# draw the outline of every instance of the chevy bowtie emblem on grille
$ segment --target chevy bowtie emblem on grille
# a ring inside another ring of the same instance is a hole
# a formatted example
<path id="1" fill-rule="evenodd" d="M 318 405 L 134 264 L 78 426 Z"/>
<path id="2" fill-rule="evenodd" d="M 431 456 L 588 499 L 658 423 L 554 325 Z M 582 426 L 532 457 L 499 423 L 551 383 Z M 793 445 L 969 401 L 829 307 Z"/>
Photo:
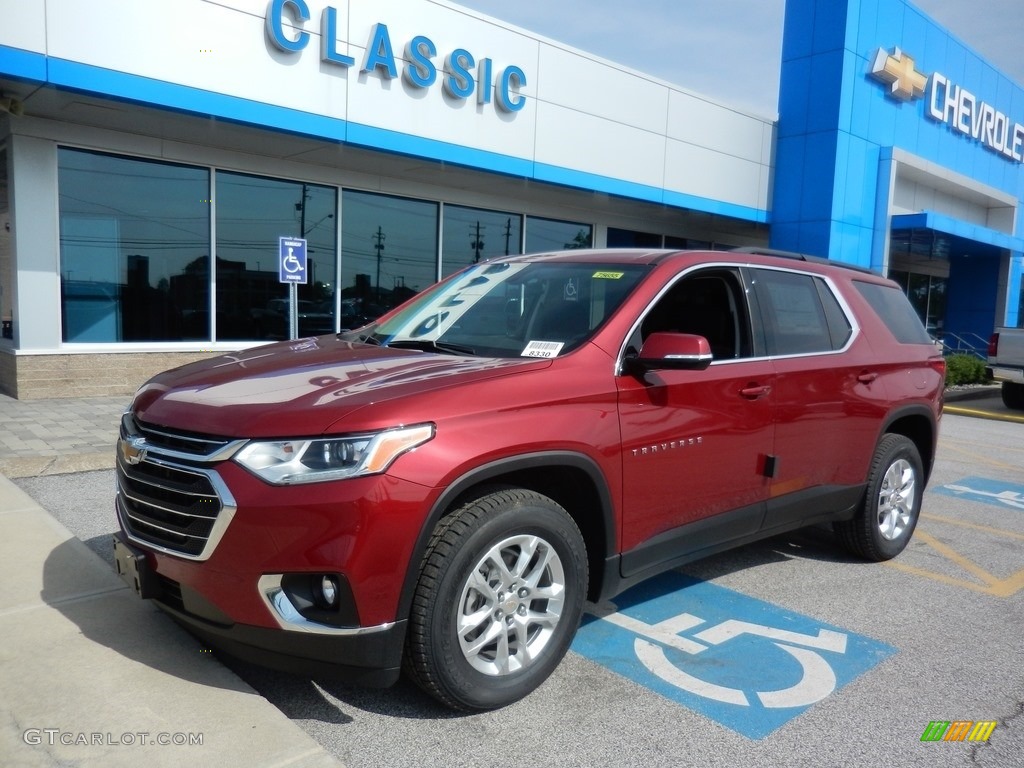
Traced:
<path id="1" fill-rule="evenodd" d="M 891 56 L 884 48 L 880 48 L 876 55 L 870 74 L 875 79 L 890 86 L 890 95 L 902 101 L 906 101 L 923 96 L 928 80 L 927 76 L 916 70 L 915 61 L 911 56 L 903 53 L 899 47 L 895 47 Z"/>
<path id="2" fill-rule="evenodd" d="M 144 444 L 145 442 L 144 438 L 129 438 L 131 439 L 121 441 L 120 446 L 121 454 L 124 461 L 130 465 L 137 465 L 145 459 L 147 450 Z"/>

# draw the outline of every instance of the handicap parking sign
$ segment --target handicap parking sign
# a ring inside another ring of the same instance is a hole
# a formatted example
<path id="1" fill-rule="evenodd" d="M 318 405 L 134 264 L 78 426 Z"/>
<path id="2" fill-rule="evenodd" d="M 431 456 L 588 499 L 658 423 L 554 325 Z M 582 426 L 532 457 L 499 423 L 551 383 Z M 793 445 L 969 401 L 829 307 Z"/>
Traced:
<path id="1" fill-rule="evenodd" d="M 279 282 L 307 285 L 307 240 L 300 238 L 293 238 L 279 237 Z"/>
<path id="2" fill-rule="evenodd" d="M 673 572 L 652 579 L 597 607 L 586 618 L 572 646 L 575 651 L 632 680 L 753 739 L 761 739 L 896 652 L 894 648 L 873 639 L 835 627 L 718 586 Z"/>

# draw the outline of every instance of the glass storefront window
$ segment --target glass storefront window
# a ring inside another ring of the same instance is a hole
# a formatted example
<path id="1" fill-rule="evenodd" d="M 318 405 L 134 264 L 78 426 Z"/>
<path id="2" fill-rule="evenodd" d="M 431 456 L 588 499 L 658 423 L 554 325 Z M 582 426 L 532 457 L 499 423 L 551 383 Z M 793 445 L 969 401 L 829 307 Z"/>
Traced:
<path id="1" fill-rule="evenodd" d="M 662 236 L 657 234 L 609 227 L 607 234 L 607 247 L 612 248 L 652 248 L 656 249 L 662 247 Z"/>
<path id="2" fill-rule="evenodd" d="M 217 301 L 216 339 L 221 340 L 268 340 L 289 338 L 289 286 L 278 281 L 279 237 L 301 237 L 307 240 L 307 284 L 298 286 L 298 336 L 311 336 L 335 332 L 336 221 L 336 190 L 332 187 L 218 171 L 215 188 L 216 209 Z"/>
<path id="3" fill-rule="evenodd" d="M 445 205 L 443 210 L 442 277 L 447 276 L 468 265 L 494 257 L 521 253 L 522 221 L 520 215 L 451 205 Z"/>
<path id="4" fill-rule="evenodd" d="M 62 148 L 58 150 L 58 171 L 63 341 L 72 342 L 209 340 L 209 170 Z"/>
<path id="5" fill-rule="evenodd" d="M 947 300 L 947 290 L 948 278 L 899 270 L 890 270 L 889 277 L 898 283 L 907 295 L 912 305 L 929 333 L 941 338 L 944 329 Z"/>
<path id="6" fill-rule="evenodd" d="M 538 253 L 549 251 L 572 249 L 590 248 L 593 242 L 592 225 L 534 217 L 527 217 L 526 230 L 526 253 Z"/>
<path id="7" fill-rule="evenodd" d="M 438 203 L 346 190 L 342 198 L 342 276 L 341 283 L 342 327 L 356 327 L 360 322 L 373 319 L 436 282 L 438 278 Z"/>

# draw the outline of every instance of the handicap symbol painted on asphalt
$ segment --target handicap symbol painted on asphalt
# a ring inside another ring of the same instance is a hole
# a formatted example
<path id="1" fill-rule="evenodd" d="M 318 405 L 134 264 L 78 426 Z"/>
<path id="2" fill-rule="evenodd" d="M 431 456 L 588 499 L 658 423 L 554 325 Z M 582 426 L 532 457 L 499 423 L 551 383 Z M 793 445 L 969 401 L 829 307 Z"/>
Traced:
<path id="1" fill-rule="evenodd" d="M 573 650 L 628 678 L 753 739 L 763 738 L 896 652 L 893 646 L 835 627 L 721 587 L 673 572 L 654 578 L 618 596 L 614 602 L 592 607 L 572 646 Z"/>
<path id="2" fill-rule="evenodd" d="M 994 480 L 978 477 L 968 477 L 956 482 L 943 485 L 933 489 L 935 493 L 952 496 L 1017 510 L 1024 510 L 1024 485 L 1005 481 Z"/>

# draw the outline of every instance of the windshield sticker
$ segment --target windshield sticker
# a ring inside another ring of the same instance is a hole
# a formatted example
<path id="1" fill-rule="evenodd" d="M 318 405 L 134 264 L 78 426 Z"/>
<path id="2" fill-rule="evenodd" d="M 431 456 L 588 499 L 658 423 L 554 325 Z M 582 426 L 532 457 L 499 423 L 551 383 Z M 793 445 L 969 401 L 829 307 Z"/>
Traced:
<path id="1" fill-rule="evenodd" d="M 624 276 L 625 272 L 607 271 L 599 271 L 592 274 L 592 279 L 607 279 L 616 280 L 620 279 Z"/>
<path id="2" fill-rule="evenodd" d="M 522 352 L 521 356 L 529 357 L 548 358 L 556 358 L 564 346 L 564 342 L 556 342 L 531 340 Z"/>
<path id="3" fill-rule="evenodd" d="M 566 301 L 577 301 L 579 294 L 579 278 L 569 278 L 566 282 L 563 288 L 563 299 Z"/>

